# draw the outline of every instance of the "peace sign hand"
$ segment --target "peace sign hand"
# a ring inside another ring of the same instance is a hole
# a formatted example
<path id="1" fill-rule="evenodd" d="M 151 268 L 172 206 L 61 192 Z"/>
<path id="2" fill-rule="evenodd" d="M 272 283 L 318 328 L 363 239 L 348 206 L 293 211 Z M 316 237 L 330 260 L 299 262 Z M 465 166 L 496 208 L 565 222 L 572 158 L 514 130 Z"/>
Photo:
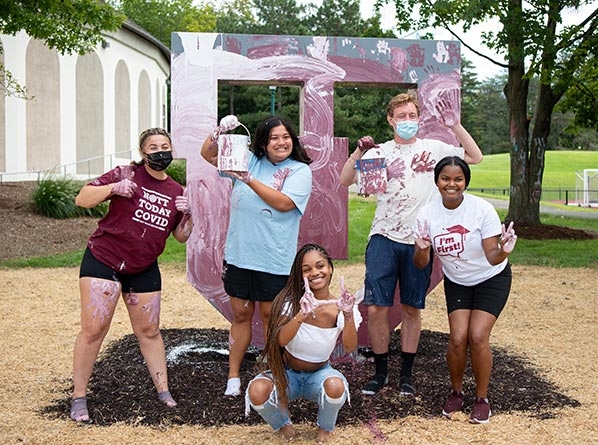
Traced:
<path id="1" fill-rule="evenodd" d="M 315 318 L 315 311 L 317 307 L 318 303 L 314 296 L 314 295 L 309 286 L 309 281 L 307 277 L 304 277 L 304 287 L 305 291 L 303 295 L 300 300 L 300 305 L 302 313 L 305 314 L 311 313 Z"/>
<path id="2" fill-rule="evenodd" d="M 517 236 L 513 228 L 514 223 L 512 220 L 508 226 L 505 230 L 505 224 L 502 224 L 501 229 L 501 244 L 502 250 L 506 253 L 511 253 L 515 246 L 517 240 Z"/>
<path id="3" fill-rule="evenodd" d="M 344 282 L 344 277 L 341 277 L 340 286 L 341 292 L 340 299 L 337 300 L 337 307 L 346 314 L 351 312 L 355 303 L 355 297 L 351 293 L 346 290 Z"/>
<path id="4" fill-rule="evenodd" d="M 428 249 L 431 245 L 431 240 L 429 232 L 429 226 L 427 220 L 423 221 L 423 225 L 418 219 L 417 225 L 417 229 L 414 234 L 415 236 L 415 242 L 418 247 L 423 250 Z"/>

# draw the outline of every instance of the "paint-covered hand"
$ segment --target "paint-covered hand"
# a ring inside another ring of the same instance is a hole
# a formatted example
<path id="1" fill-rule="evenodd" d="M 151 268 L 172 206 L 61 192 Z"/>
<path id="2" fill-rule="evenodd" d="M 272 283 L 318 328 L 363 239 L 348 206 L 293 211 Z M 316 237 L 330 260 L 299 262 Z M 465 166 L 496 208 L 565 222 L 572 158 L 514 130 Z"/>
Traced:
<path id="1" fill-rule="evenodd" d="M 113 184 L 110 195 L 117 195 L 128 198 L 132 196 L 135 192 L 137 188 L 137 184 L 130 180 L 125 178 L 118 182 Z"/>
<path id="2" fill-rule="evenodd" d="M 177 210 L 177 211 L 181 212 L 185 214 L 189 214 L 191 213 L 191 209 L 188 197 L 184 195 L 180 195 L 175 197 L 175 206 Z"/>
<path id="3" fill-rule="evenodd" d="M 363 153 L 364 153 L 370 149 L 379 147 L 379 145 L 375 143 L 374 139 L 370 136 L 368 135 L 360 138 L 357 143 L 357 148 Z"/>
<path id="4" fill-rule="evenodd" d="M 459 115 L 458 111 L 452 106 L 450 102 L 444 99 L 440 99 L 435 105 L 435 108 L 438 114 L 440 122 L 447 127 L 451 128 L 459 124 L 460 124 Z"/>
<path id="5" fill-rule="evenodd" d="M 513 228 L 514 223 L 512 220 L 507 228 L 505 228 L 505 224 L 502 224 L 501 231 L 501 242 L 500 240 L 502 250 L 507 253 L 511 253 L 515 246 L 517 240 L 517 236 Z"/>
<path id="6" fill-rule="evenodd" d="M 355 301 L 355 297 L 351 293 L 347 291 L 344 281 L 344 277 L 341 277 L 340 282 L 340 288 L 341 292 L 340 297 L 337 301 L 337 307 L 345 314 L 349 314 L 352 312 Z"/>
<path id="7" fill-rule="evenodd" d="M 417 228 L 414 233 L 415 243 L 419 248 L 423 250 L 428 249 L 431 245 L 431 240 L 429 232 L 429 227 L 428 222 L 426 219 L 422 224 L 419 220 L 417 223 Z"/>
<path id="8" fill-rule="evenodd" d="M 305 314 L 312 313 L 315 317 L 315 311 L 318 305 L 318 302 L 310 288 L 308 278 L 304 276 L 304 293 L 300 300 L 300 305 L 302 313 Z"/>
<path id="9" fill-rule="evenodd" d="M 232 130 L 236 128 L 240 125 L 240 123 L 238 119 L 235 115 L 227 115 L 220 120 L 219 128 L 223 131 L 228 131 Z"/>
<path id="10" fill-rule="evenodd" d="M 248 184 L 253 181 L 253 177 L 250 172 L 229 171 L 224 171 L 223 173 L 246 184 Z"/>

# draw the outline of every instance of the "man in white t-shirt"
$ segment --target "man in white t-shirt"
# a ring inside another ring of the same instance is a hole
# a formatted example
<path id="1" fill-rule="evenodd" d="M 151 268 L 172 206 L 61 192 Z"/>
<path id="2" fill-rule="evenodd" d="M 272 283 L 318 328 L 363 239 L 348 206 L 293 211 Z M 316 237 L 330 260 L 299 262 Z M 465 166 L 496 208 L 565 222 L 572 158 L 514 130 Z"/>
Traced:
<path id="1" fill-rule="evenodd" d="M 414 242 L 413 226 L 419 209 L 438 193 L 434 181 L 434 165 L 445 156 L 460 156 L 469 164 L 478 164 L 483 157 L 480 149 L 472 137 L 459 122 L 458 113 L 447 101 L 439 101 L 436 108 L 441 118 L 441 122 L 455 134 L 462 147 L 456 147 L 437 140 L 416 138 L 420 116 L 419 105 L 415 96 L 408 94 L 399 94 L 391 99 L 387 107 L 387 120 L 394 132 L 394 139 L 378 146 L 369 135 L 361 138 L 356 149 L 346 162 L 341 172 L 340 181 L 342 185 L 348 186 L 357 182 L 357 173 L 355 166 L 357 159 L 386 158 L 387 187 L 385 192 L 378 194 L 376 211 L 370 232 L 365 261 L 366 265 L 365 288 L 363 304 L 367 306 L 369 338 L 374 356 L 376 372 L 361 391 L 367 395 L 374 395 L 388 383 L 388 358 L 390 331 L 388 316 L 389 309 L 394 303 L 394 292 L 398 281 L 402 316 L 401 331 L 401 352 L 400 395 L 412 396 L 416 393 L 412 378 L 412 367 L 418 346 L 421 328 L 421 310 L 425 305 L 425 295 L 430 282 L 431 263 L 425 269 L 419 269 L 413 264 Z"/>

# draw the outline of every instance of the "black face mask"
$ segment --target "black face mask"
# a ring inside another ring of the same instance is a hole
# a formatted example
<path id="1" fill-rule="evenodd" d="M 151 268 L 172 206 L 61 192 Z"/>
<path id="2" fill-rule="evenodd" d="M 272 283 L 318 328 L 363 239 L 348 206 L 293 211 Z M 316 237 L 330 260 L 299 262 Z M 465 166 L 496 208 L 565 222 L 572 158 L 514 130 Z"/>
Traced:
<path id="1" fill-rule="evenodd" d="M 170 151 L 159 151 L 155 152 L 146 154 L 146 162 L 149 167 L 156 171 L 163 171 L 169 166 L 173 159 L 172 152 Z"/>

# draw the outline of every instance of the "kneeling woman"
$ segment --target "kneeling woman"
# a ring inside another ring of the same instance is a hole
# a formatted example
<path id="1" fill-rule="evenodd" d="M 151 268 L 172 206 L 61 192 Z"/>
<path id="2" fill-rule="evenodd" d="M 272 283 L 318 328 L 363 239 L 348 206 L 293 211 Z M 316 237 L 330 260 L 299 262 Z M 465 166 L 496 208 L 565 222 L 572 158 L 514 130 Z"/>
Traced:
<path id="1" fill-rule="evenodd" d="M 302 398 L 317 403 L 319 408 L 317 422 L 318 426 L 317 443 L 323 443 L 329 438 L 335 426 L 338 413 L 348 398 L 349 392 L 348 384 L 344 376 L 330 365 L 329 359 L 341 334 L 344 352 L 353 352 L 357 346 L 357 329 L 362 319 L 353 296 L 345 290 L 341 281 L 341 297 L 337 299 L 330 292 L 330 284 L 333 272 L 333 264 L 327 252 L 317 244 L 306 244 L 298 251 L 292 266 L 287 284 L 274 300 L 273 304 L 264 356 L 262 372 L 251 381 L 246 392 L 246 414 L 249 414 L 249 405 L 275 430 L 281 432 L 285 439 L 292 439 L 296 433 L 289 416 L 288 402 Z"/>

